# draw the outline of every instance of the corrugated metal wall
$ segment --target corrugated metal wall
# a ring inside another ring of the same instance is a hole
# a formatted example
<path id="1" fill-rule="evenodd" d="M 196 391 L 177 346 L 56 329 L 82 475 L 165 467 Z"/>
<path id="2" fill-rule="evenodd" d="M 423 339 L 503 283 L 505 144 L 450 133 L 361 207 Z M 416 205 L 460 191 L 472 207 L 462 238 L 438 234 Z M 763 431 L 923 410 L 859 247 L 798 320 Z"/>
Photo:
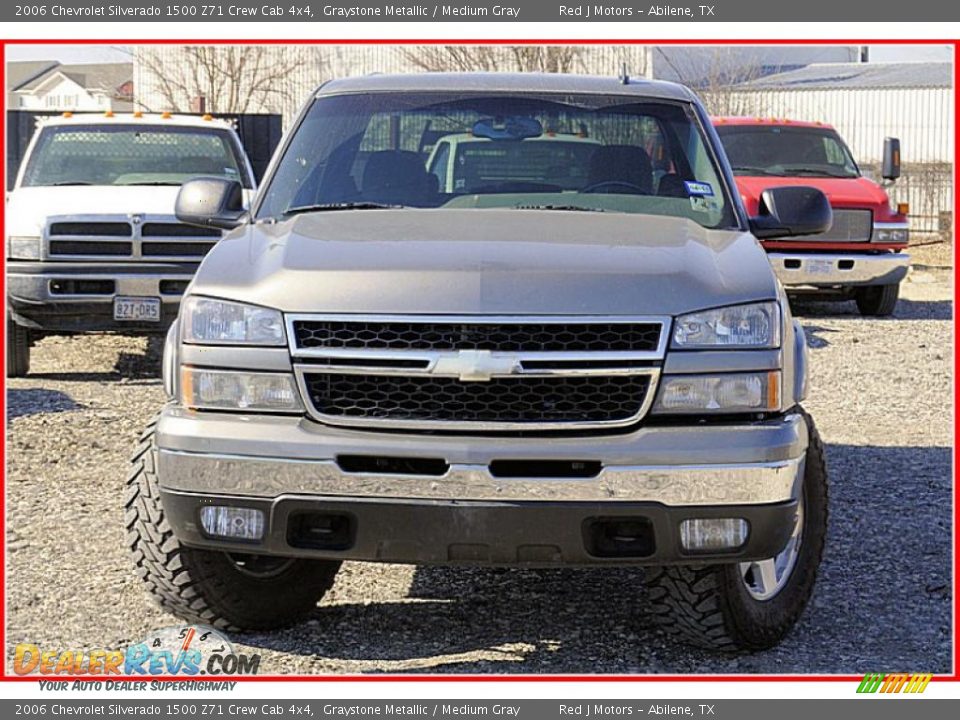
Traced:
<path id="1" fill-rule="evenodd" d="M 953 89 L 948 87 L 936 88 L 882 88 L 860 89 L 769 90 L 735 93 L 742 106 L 753 109 L 754 114 L 811 121 L 822 121 L 835 126 L 849 145 L 859 163 L 867 164 L 881 161 L 883 141 L 888 135 L 901 138 L 904 161 L 914 163 L 948 163 L 953 161 Z"/>
<path id="2" fill-rule="evenodd" d="M 903 162 L 903 177 L 888 191 L 894 202 L 910 202 L 912 225 L 916 232 L 939 232 L 941 213 L 953 211 L 953 186 L 952 169 L 954 147 L 953 89 L 949 87 L 927 88 L 905 88 L 898 88 L 781 90 L 775 89 L 733 93 L 728 104 L 746 114 L 811 121 L 821 121 L 833 125 L 847 142 L 863 171 L 878 178 L 884 137 L 900 137 Z"/>

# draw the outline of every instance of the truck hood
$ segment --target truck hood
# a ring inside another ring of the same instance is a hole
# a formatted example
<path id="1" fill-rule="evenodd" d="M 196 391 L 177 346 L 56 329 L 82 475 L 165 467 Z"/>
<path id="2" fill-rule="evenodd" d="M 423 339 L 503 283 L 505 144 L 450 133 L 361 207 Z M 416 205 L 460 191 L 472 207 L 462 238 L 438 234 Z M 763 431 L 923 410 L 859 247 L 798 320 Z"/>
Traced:
<path id="1" fill-rule="evenodd" d="M 18 188 L 8 194 L 6 210 L 7 234 L 12 235 L 37 235 L 41 233 L 48 216 L 79 214 L 147 214 L 172 215 L 179 186 L 60 186 L 56 187 L 30 187 Z"/>
<path id="2" fill-rule="evenodd" d="M 735 180 L 749 215 L 757 215 L 760 195 L 764 190 L 772 187 L 801 185 L 817 188 L 825 194 L 834 208 L 859 208 L 877 211 L 888 212 L 889 201 L 886 192 L 878 185 L 869 179 L 861 177 L 857 178 L 781 177 L 736 176 Z"/>
<path id="3" fill-rule="evenodd" d="M 556 314 L 673 315 L 714 306 L 777 298 L 776 281 L 763 250 L 750 234 L 734 231 L 710 231 L 686 219 L 609 213 L 487 209 L 451 210 L 402 210 L 335 211 L 299 216 L 283 223 L 246 226 L 221 241 L 202 263 L 190 292 L 269 306 L 288 312 L 310 312 L 442 314 Z"/>
<path id="4" fill-rule="evenodd" d="M 56 186 L 52 187 L 21 187 L 8 193 L 6 208 L 6 230 L 8 235 L 39 235 L 46 224 L 47 217 L 73 214 L 120 215 L 136 214 L 173 216 L 176 198 L 180 190 L 180 186 Z M 252 190 L 244 190 L 244 201 L 248 204 L 252 196 Z"/>

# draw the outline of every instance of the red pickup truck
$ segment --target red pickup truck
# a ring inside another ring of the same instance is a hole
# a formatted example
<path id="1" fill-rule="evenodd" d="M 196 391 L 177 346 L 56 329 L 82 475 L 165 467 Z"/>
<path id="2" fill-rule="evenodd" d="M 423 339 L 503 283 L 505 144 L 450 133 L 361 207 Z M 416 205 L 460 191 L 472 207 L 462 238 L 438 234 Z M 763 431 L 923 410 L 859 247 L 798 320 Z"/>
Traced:
<path id="1" fill-rule="evenodd" d="M 897 301 L 900 281 L 908 274 L 909 256 L 903 252 L 909 242 L 908 207 L 904 203 L 892 208 L 885 188 L 862 175 L 847 146 L 833 127 L 823 123 L 741 117 L 722 117 L 712 119 L 731 165 L 748 214 L 756 215 L 767 188 L 789 185 L 813 186 L 827 195 L 833 209 L 833 226 L 821 235 L 762 241 L 775 271 L 790 294 L 809 293 L 832 299 L 854 299 L 862 315 L 885 316 L 892 314 Z M 900 175 L 899 140 L 885 139 L 882 176 L 885 182 L 894 182 Z"/>

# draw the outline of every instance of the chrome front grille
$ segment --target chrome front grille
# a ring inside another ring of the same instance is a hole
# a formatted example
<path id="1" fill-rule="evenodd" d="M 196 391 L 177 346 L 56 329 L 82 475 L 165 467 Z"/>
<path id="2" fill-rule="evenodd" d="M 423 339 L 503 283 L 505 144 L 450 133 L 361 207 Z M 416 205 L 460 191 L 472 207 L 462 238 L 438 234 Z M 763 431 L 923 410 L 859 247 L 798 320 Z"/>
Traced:
<path id="1" fill-rule="evenodd" d="M 436 322 L 366 322 L 299 320 L 292 323 L 298 348 L 340 348 L 449 351 L 454 350 L 487 350 L 501 352 L 574 352 L 653 351 L 658 347 L 661 327 L 660 322 L 614 323 L 581 323 L 577 322 L 539 323 L 520 322 L 508 324 L 474 321 L 462 323 Z"/>
<path id="2" fill-rule="evenodd" d="M 464 430 L 538 430 L 632 425 L 644 416 L 652 402 L 669 332 L 669 318 L 464 316 L 332 316 L 288 315 L 287 327 L 298 383 L 313 418 L 334 425 Z"/>
<path id="3" fill-rule="evenodd" d="M 452 377 L 346 374 L 307 371 L 303 375 L 310 402 L 319 413 L 329 418 L 351 418 L 411 422 L 438 422 L 506 424 L 511 425 L 578 422 L 609 423 L 627 421 L 639 414 L 649 389 L 650 375 L 521 376 L 492 378 L 485 382 L 464 382 Z"/>
<path id="4" fill-rule="evenodd" d="M 91 215 L 87 216 L 59 216 L 50 219 L 45 230 L 45 257 L 55 260 L 78 261 L 148 261 L 152 260 L 198 262 L 222 236 L 220 230 L 188 226 L 169 216 L 113 216 Z"/>
<path id="5" fill-rule="evenodd" d="M 829 230 L 821 234 L 793 238 L 794 240 L 828 242 L 869 242 L 872 236 L 873 226 L 873 215 L 871 210 L 843 209 L 833 209 L 833 224 Z"/>

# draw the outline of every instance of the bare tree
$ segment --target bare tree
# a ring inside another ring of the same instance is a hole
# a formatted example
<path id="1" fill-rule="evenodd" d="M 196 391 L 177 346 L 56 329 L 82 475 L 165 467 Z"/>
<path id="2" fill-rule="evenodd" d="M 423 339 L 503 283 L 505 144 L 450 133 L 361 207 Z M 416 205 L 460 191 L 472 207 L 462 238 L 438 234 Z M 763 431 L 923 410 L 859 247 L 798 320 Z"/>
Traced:
<path id="1" fill-rule="evenodd" d="M 585 70 L 584 58 L 585 48 L 578 46 L 527 45 L 519 46 L 472 45 L 429 45 L 425 46 L 404 46 L 398 49 L 401 57 L 415 68 L 426 71 L 465 71 L 484 72 L 501 71 L 562 73 Z"/>
<path id="2" fill-rule="evenodd" d="M 166 107 L 143 109 L 150 110 L 195 111 L 201 98 L 205 110 L 210 112 L 237 113 L 257 111 L 289 99 L 291 94 L 289 76 L 308 62 L 308 57 L 302 49 L 259 45 L 240 45 L 206 46 L 184 46 L 176 62 L 170 62 L 163 47 L 141 46 L 136 49 L 136 61 L 145 77 L 144 81 L 152 85 Z"/>
<path id="3" fill-rule="evenodd" d="M 763 67 L 759 62 L 746 62 L 742 55 L 734 56 L 731 48 L 712 48 L 707 58 L 700 55 L 673 55 L 657 47 L 658 57 L 672 70 L 678 82 L 691 86 L 697 91 L 710 114 L 716 116 L 763 115 L 769 112 L 766 94 L 748 90 L 747 86 L 750 82 L 777 70 Z"/>

